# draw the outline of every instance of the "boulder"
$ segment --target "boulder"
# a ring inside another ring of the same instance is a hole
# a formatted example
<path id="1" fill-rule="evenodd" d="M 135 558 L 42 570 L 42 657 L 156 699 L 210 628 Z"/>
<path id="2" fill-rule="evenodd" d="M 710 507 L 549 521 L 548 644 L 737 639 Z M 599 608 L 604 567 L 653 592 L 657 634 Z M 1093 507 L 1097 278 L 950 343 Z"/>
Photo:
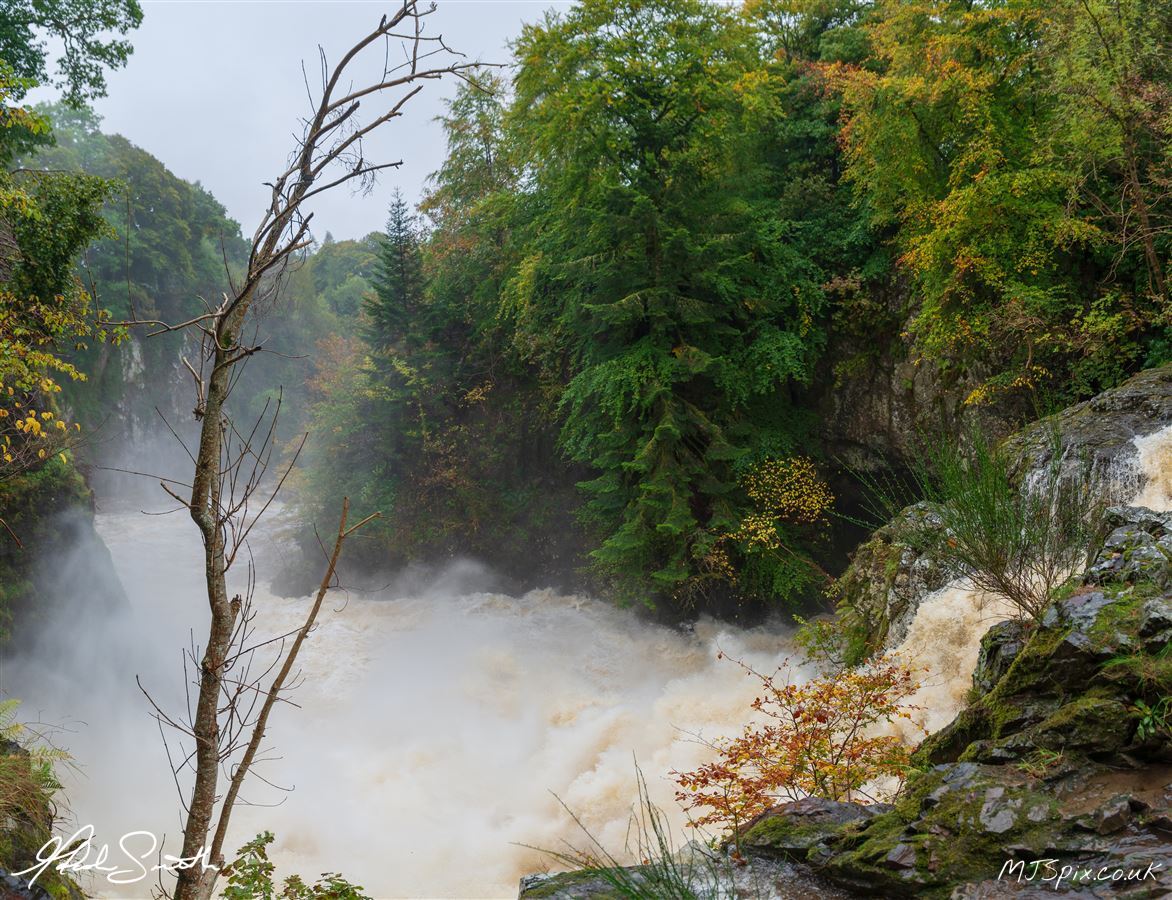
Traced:
<path id="1" fill-rule="evenodd" d="M 1170 561 L 1162 556 L 1133 566 L 1137 551 L 1163 539 L 1167 523 L 1163 514 L 1140 508 L 1115 508 L 1108 513 L 1111 532 L 1083 579 L 1069 583 L 1038 625 L 1008 622 L 994 626 L 983 640 L 971 704 L 947 727 L 927 738 L 913 756 L 914 773 L 893 809 L 820 835 L 807 860 L 841 883 L 861 890 L 867 884 L 883 895 L 987 897 L 1069 892 L 1087 896 L 1163 897 L 1172 891 L 1172 713 L 1160 711 L 1160 699 L 1172 695 L 1172 601 Z M 1055 872 L 1072 872 L 1057 885 L 1037 860 L 1054 860 Z M 1122 566 L 1108 566 L 1116 557 L 1126 560 Z M 1117 879 L 1101 882 L 1099 871 Z"/>
<path id="2" fill-rule="evenodd" d="M 847 570 L 834 584 L 839 614 L 850 633 L 857 635 L 855 651 L 859 658 L 885 647 L 893 647 L 903 641 L 920 604 L 928 595 L 944 587 L 957 576 L 957 572 L 934 559 L 922 536 L 942 527 L 938 516 L 929 503 L 919 503 L 907 508 L 857 549 Z"/>
<path id="3" fill-rule="evenodd" d="M 743 828 L 735 843 L 740 851 L 804 861 L 815 848 L 824 849 L 824 843 L 848 824 L 864 822 L 891 808 L 884 804 L 866 805 L 815 798 L 805 798 L 798 801 L 783 804 L 759 816 Z"/>

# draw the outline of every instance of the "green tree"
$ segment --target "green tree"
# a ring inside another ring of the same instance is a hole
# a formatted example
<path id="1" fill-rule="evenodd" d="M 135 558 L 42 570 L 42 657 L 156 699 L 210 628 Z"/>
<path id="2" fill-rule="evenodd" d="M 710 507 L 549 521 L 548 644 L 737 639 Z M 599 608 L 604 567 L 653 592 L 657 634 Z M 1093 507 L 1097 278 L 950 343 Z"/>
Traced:
<path id="1" fill-rule="evenodd" d="M 366 321 L 364 337 L 375 353 L 385 354 L 403 346 L 404 342 L 413 342 L 422 326 L 421 318 L 422 288 L 420 237 L 415 218 L 400 191 L 396 189 L 391 205 L 385 234 L 382 238 L 377 269 L 372 280 L 373 292 L 367 296 L 364 306 Z"/>
<path id="2" fill-rule="evenodd" d="M 121 36 L 138 27 L 143 17 L 139 0 L 7 0 L 0 10 L 0 57 L 10 73 L 22 82 L 22 89 L 16 93 L 15 99 L 22 99 L 24 89 L 36 83 L 51 83 L 61 89 L 66 102 L 75 107 L 106 94 L 105 68 L 116 69 L 124 65 L 132 51 L 131 43 Z M 53 40 L 61 49 L 56 74 L 51 77 L 48 67 L 48 41 Z"/>
<path id="3" fill-rule="evenodd" d="M 517 346 L 540 365 L 548 382 L 570 374 L 560 401 L 563 446 L 573 459 L 597 469 L 598 476 L 582 486 L 588 494 L 587 514 L 605 536 L 593 557 L 633 593 L 685 597 L 711 580 L 715 545 L 738 526 L 738 475 L 763 457 L 791 453 L 798 434 L 790 408 L 792 388 L 807 379 L 821 337 L 815 320 L 824 305 L 819 268 L 797 249 L 794 224 L 778 217 L 771 170 L 755 135 L 777 113 L 775 72 L 761 65 L 743 20 L 719 5 L 687 0 L 596 0 L 524 30 L 518 44 L 516 141 L 527 149 L 534 195 L 525 256 L 509 286 L 507 311 L 515 323 Z M 781 565 L 763 593 L 791 593 L 803 568 Z"/>
<path id="4" fill-rule="evenodd" d="M 1028 0 L 1006 0 L 977 6 L 958 0 L 883 0 L 865 24 L 873 56 L 867 65 L 839 68 L 850 120 L 843 133 L 849 170 L 876 224 L 892 233 L 904 269 L 912 278 L 917 311 L 908 327 L 918 357 L 941 363 L 949 374 L 974 386 L 970 402 L 1029 400 L 1038 392 L 1055 391 L 1061 400 L 1083 396 L 1116 382 L 1141 362 L 1144 348 L 1162 328 L 1168 192 L 1158 186 L 1166 176 L 1166 62 L 1171 44 L 1167 9 L 1137 2 L 1067 3 L 1056 8 Z"/>

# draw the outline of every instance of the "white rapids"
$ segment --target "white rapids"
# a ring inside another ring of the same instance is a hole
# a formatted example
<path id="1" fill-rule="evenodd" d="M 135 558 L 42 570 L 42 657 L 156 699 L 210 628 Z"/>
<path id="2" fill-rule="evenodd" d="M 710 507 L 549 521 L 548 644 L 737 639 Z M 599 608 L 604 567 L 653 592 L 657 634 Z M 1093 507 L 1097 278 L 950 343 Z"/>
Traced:
<path id="1" fill-rule="evenodd" d="M 265 829 L 276 832 L 273 856 L 280 875 L 340 872 L 375 897 L 515 897 L 519 875 L 552 866 L 552 858 L 521 845 L 556 850 L 590 843 L 558 801 L 563 801 L 604 846 L 621 855 L 637 791 L 636 762 L 645 774 L 652 799 L 682 827 L 669 770 L 693 768 L 708 757 L 696 734 L 711 738 L 739 731 L 754 695 L 754 683 L 735 664 L 717 659 L 719 649 L 769 671 L 789 650 L 784 628 L 745 630 L 703 620 L 692 634 L 639 621 L 633 613 L 590 598 L 539 590 L 517 597 L 474 590 L 488 580 L 481 568 L 464 562 L 420 586 L 387 588 L 374 595 L 332 591 L 300 659 L 304 683 L 274 712 L 268 742 L 274 749 L 258 772 L 283 791 L 254 780 L 233 820 L 231 849 Z M 85 598 L 76 598 L 32 654 L 6 669 L 5 691 L 24 699 L 22 710 L 68 726 L 57 742 L 68 748 L 80 768 L 65 779 L 72 819 L 96 827 L 99 843 L 139 829 L 167 835 L 166 852 L 178 853 L 179 798 L 149 703 L 134 683 L 137 675 L 163 708 L 173 715 L 184 706 L 180 650 L 205 628 L 201 556 L 193 524 L 181 516 L 151 517 L 137 513 L 99 514 L 97 524 L 129 597 L 129 608 L 116 617 L 86 614 Z M 256 588 L 257 636 L 287 633 L 302 623 L 309 600 L 277 598 L 262 580 Z M 88 887 L 107 896 L 148 896 L 148 881 L 117 891 L 99 879 Z"/>

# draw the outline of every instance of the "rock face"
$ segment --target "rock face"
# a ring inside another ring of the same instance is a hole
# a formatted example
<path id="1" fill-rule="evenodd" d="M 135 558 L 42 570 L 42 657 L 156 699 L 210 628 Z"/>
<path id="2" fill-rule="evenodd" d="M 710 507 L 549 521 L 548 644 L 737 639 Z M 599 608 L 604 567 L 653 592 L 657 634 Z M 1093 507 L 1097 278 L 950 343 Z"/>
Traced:
<path id="1" fill-rule="evenodd" d="M 1115 508 L 1108 513 L 1114 530 L 1082 580 L 1069 586 L 1036 628 L 1004 622 L 986 635 L 974 680 L 973 701 L 950 725 L 925 740 L 912 759 L 921 768 L 891 811 L 845 826 L 805 857 L 844 885 L 877 887 L 889 895 L 996 896 L 1021 890 L 1084 891 L 1086 896 L 1167 896 L 1172 887 L 1172 712 L 1160 705 L 1172 692 L 1172 593 L 1165 587 L 1172 576 L 1172 553 L 1158 562 L 1147 551 L 1163 537 L 1164 517 L 1142 508 Z M 1053 880 L 1065 865 L 1075 870 L 1062 886 Z M 1023 863 L 998 879 L 1004 866 Z M 1115 883 L 1096 880 L 1120 872 Z M 1054 871 L 1033 861 L 1049 859 Z"/>
<path id="2" fill-rule="evenodd" d="M 728 857 L 711 851 L 686 848 L 668 867 L 663 864 L 604 870 L 585 870 L 551 875 L 541 874 L 521 878 L 519 900 L 623 900 L 630 897 L 663 898 L 705 897 L 722 898 L 744 897 L 754 900 L 846 900 L 857 895 L 849 889 L 832 884 L 808 865 L 778 856 L 758 855 L 735 862 Z"/>
<path id="3" fill-rule="evenodd" d="M 1058 452 L 1063 467 L 1088 467 L 1093 474 L 1092 481 L 1111 503 L 1127 502 L 1143 488 L 1147 477 L 1140 466 L 1135 439 L 1155 433 L 1172 424 L 1172 366 L 1144 371 L 1122 385 L 1026 428 L 1007 439 L 1006 444 L 1020 479 L 1047 466 Z M 854 552 L 851 563 L 836 585 L 838 611 L 861 654 L 898 644 L 902 641 L 922 599 L 944 586 L 956 575 L 929 555 L 918 538 L 931 523 L 932 511 L 926 504 L 915 504 L 880 529 Z M 1155 522 L 1142 526 L 1153 534 L 1152 549 L 1140 551 L 1153 559 L 1165 529 L 1172 530 L 1161 521 L 1157 537 Z M 1172 536 L 1160 547 L 1172 548 Z"/>
<path id="4" fill-rule="evenodd" d="M 1110 475 L 1118 494 L 1112 500 L 1120 501 L 1132 496 L 1142 487 L 1143 475 L 1134 466 L 1135 450 L 1133 441 L 1172 425 L 1172 365 L 1144 371 L 1122 384 L 1087 401 L 1068 408 L 1055 416 L 1029 426 L 1007 440 L 1007 445 L 1018 459 L 1023 471 L 1040 468 L 1049 462 L 1054 452 L 1051 435 L 1055 429 L 1061 436 L 1060 450 L 1065 464 L 1091 463 L 1095 471 Z"/>
<path id="5" fill-rule="evenodd" d="M 907 508 L 856 550 L 849 568 L 835 583 L 840 617 L 852 636 L 851 651 L 856 660 L 884 647 L 896 646 L 903 640 L 921 602 L 931 593 L 944 587 L 956 577 L 956 573 L 936 560 L 919 544 L 918 536 L 934 527 L 939 528 L 939 520 L 927 503 L 920 503 Z"/>

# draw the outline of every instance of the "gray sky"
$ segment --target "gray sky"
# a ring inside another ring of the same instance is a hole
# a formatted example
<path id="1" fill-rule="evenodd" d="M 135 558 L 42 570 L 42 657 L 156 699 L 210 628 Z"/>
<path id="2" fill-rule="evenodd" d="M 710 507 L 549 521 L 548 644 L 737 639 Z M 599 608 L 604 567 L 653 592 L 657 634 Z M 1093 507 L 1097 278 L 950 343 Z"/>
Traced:
<path id="1" fill-rule="evenodd" d="M 177 176 L 204 184 L 250 234 L 267 199 L 263 182 L 277 175 L 293 145 L 292 132 L 309 107 L 300 64 L 306 59 L 311 85 L 316 84 L 318 43 L 333 61 L 376 25 L 381 14 L 397 6 L 394 0 L 145 0 L 143 25 L 130 36 L 135 49 L 126 68 L 108 75 L 109 95 L 94 104 L 106 131 L 120 133 L 164 162 Z M 383 228 L 391 191 L 398 184 L 410 200 L 417 200 L 426 176 L 440 165 L 445 150 L 442 129 L 432 119 L 443 111 L 442 99 L 452 93 L 455 85 L 430 82 L 408 106 L 404 116 L 384 126 L 381 138 L 368 144 L 366 158 L 381 161 L 404 160 L 403 168 L 382 173 L 377 187 L 370 196 L 353 195 L 343 188 L 322 199 L 315 208 L 314 233 L 320 239 L 328 230 L 336 238 L 357 237 Z M 442 33 L 448 45 L 474 59 L 495 63 L 508 61 L 507 42 L 518 34 L 523 22 L 538 21 L 548 7 L 567 8 L 570 4 L 553 0 L 437 0 L 437 11 L 427 19 L 428 31 Z M 375 75 L 382 62 L 381 51 L 372 54 Z"/>

